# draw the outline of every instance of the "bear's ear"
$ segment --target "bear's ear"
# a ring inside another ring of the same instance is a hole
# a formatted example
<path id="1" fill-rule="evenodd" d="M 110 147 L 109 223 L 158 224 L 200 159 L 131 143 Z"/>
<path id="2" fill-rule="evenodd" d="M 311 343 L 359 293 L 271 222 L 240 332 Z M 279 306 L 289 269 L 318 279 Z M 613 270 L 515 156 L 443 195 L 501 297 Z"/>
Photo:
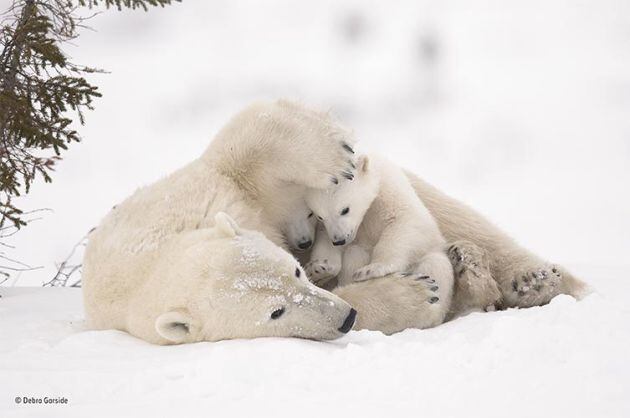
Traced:
<path id="1" fill-rule="evenodd" d="M 227 214 L 224 212 L 220 212 L 215 215 L 215 225 L 223 236 L 230 238 L 234 237 L 240 234 L 240 229 L 236 222 Z"/>
<path id="2" fill-rule="evenodd" d="M 358 160 L 358 166 L 360 171 L 365 173 L 366 172 L 369 170 L 369 157 L 366 155 L 361 155 Z"/>
<path id="3" fill-rule="evenodd" d="M 155 329 L 160 336 L 172 343 L 179 344 L 186 342 L 191 341 L 191 336 L 192 318 L 186 311 L 174 310 L 162 314 L 155 320 Z"/>

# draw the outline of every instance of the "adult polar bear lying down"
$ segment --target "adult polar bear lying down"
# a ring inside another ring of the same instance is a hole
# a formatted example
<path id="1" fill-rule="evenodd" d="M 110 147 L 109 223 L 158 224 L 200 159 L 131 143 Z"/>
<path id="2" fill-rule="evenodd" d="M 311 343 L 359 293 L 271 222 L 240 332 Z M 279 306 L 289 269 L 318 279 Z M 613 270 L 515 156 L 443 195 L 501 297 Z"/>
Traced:
<path id="1" fill-rule="evenodd" d="M 349 330 L 355 318 L 351 305 L 360 312 L 357 326 L 391 333 L 410 327 L 426 328 L 427 307 L 426 288 L 412 277 L 397 275 L 341 287 L 330 293 L 308 283 L 302 270 L 286 250 L 281 228 L 266 216 L 268 196 L 280 196 L 288 184 L 322 189 L 353 171 L 351 137 L 324 114 L 311 111 L 297 105 L 281 102 L 253 105 L 236 115 L 219 133 L 201 157 L 161 181 L 139 190 L 110 212 L 91 235 L 84 260 L 84 294 L 86 313 L 90 324 L 97 329 L 119 328 L 148 341 L 161 344 L 266 336 L 293 336 L 317 339 L 336 338 Z M 509 278 L 500 290 L 517 294 L 504 298 L 515 306 L 528 306 L 531 299 L 522 297 L 524 278 L 509 275 L 532 270 L 536 273 L 546 264 L 518 247 L 507 237 L 465 206 L 445 196 L 408 173 L 416 192 L 435 217 L 441 230 L 449 241 L 464 239 L 474 242 L 491 260 L 488 266 L 497 277 Z M 572 294 L 581 288 L 581 284 L 557 268 L 560 273 L 557 290 Z"/>
<path id="2" fill-rule="evenodd" d="M 109 213 L 90 236 L 84 259 L 83 293 L 87 318 L 92 327 L 99 329 L 120 329 L 151 342 L 162 344 L 267 336 L 292 336 L 316 339 L 335 339 L 352 328 L 356 312 L 351 306 L 363 310 L 362 321 L 366 326 L 391 332 L 413 326 L 423 327 L 424 308 L 416 302 L 426 290 L 411 278 L 378 280 L 346 292 L 345 300 L 310 283 L 298 263 L 286 250 L 281 226 L 267 216 L 267 196 L 278 196 L 286 192 L 286 185 L 299 185 L 305 188 L 325 188 L 342 176 L 350 177 L 354 166 L 351 136 L 326 116 L 287 102 L 252 105 L 234 117 L 219 133 L 202 156 L 164 179 L 137 191 Z"/>

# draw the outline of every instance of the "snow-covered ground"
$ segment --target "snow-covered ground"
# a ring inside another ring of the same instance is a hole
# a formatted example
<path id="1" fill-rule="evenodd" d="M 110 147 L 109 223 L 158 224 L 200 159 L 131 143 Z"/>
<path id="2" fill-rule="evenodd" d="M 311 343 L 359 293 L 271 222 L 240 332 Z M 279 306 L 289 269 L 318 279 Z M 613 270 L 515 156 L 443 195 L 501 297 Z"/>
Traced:
<path id="1" fill-rule="evenodd" d="M 49 280 L 74 244 L 115 204 L 136 190 L 196 158 L 229 116 L 253 100 L 284 97 L 331 109 L 356 132 L 362 149 L 381 152 L 484 213 L 530 249 L 569 268 L 599 291 L 579 304 L 564 296 L 543 308 L 472 315 L 428 331 L 410 330 L 392 337 L 357 331 L 334 343 L 287 340 L 232 341 L 176 347 L 152 347 L 121 333 L 83 331 L 79 289 L 0 288 L 0 416 L 49 414 L 84 416 L 90 413 L 134 415 L 150 410 L 165 417 L 195 411 L 198 415 L 233 416 L 246 411 L 264 416 L 378 415 L 449 416 L 630 416 L 630 331 L 627 301 L 630 285 L 630 2 L 623 0 L 500 0 L 302 1 L 211 0 L 191 1 L 148 13 L 106 12 L 90 22 L 97 32 L 86 32 L 69 51 L 78 62 L 108 69 L 110 73 L 92 77 L 104 94 L 80 130 L 85 142 L 71 146 L 50 184 L 37 184 L 20 203 L 24 209 L 54 209 L 12 238 L 12 257 L 42 269 L 18 274 L 3 286 L 35 286 Z M 16 396 L 67 396 L 70 406 L 36 407 L 13 404 Z"/>
<path id="2" fill-rule="evenodd" d="M 556 297 L 548 307 L 473 314 L 430 330 L 408 330 L 388 338 L 379 332 L 354 331 L 340 340 L 325 343 L 294 339 L 239 340 L 166 347 L 153 346 L 119 331 L 84 331 L 80 289 L 3 288 L 0 303 L 0 417 L 39 416 L 80 417 L 93 416 L 211 416 L 312 417 L 391 416 L 424 417 L 630 417 L 630 326 L 630 309 L 626 301 L 630 286 L 624 270 L 605 268 L 583 268 L 579 271 L 593 278 L 600 291 L 579 302 L 567 296 Z M 14 398 L 21 397 L 67 397 L 68 405 L 16 405 Z"/>

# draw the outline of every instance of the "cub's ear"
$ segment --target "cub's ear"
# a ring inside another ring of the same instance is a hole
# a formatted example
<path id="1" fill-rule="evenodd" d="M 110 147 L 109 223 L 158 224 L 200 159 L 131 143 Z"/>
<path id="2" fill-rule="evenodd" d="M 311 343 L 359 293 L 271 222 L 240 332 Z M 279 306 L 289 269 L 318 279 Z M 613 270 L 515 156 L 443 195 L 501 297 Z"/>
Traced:
<path id="1" fill-rule="evenodd" d="M 223 236 L 229 238 L 235 237 L 241 233 L 240 229 L 236 222 L 227 214 L 224 212 L 220 212 L 215 215 L 215 225 Z"/>
<path id="2" fill-rule="evenodd" d="M 192 341 L 193 328 L 192 318 L 187 311 L 174 310 L 162 314 L 155 320 L 155 329 L 160 336 L 172 343 L 179 344 Z"/>
<path id="3" fill-rule="evenodd" d="M 363 172 L 367 172 L 369 169 L 369 165 L 370 165 L 369 161 L 369 157 L 366 155 L 361 155 L 358 160 L 358 166 L 360 171 Z"/>

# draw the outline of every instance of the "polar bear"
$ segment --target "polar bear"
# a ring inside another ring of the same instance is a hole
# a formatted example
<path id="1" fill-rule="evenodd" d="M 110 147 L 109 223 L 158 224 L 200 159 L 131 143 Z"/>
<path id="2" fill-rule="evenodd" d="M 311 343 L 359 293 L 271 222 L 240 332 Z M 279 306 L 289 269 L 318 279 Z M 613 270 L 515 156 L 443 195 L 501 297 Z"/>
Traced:
<path id="1" fill-rule="evenodd" d="M 128 254 L 135 258 L 135 268 L 126 272 L 124 286 L 112 281 L 123 277 L 102 276 L 107 279 L 94 284 L 90 279 L 86 284 L 87 311 L 94 327 L 122 329 L 151 343 L 164 344 L 269 336 L 291 336 L 320 339 L 334 339 L 349 331 L 354 322 L 356 311 L 338 297 L 309 284 L 301 267 L 291 255 L 267 239 L 260 232 L 242 229 L 226 213 L 220 212 L 214 216 L 215 226 L 177 234 L 160 245 L 160 251 L 144 251 Z M 95 243 L 121 220 L 122 213 L 138 202 L 128 201 L 117 214 L 106 220 L 90 239 Z M 94 271 L 94 258 L 104 256 L 95 252 L 93 245 L 85 264 L 89 267 L 88 279 L 105 272 Z M 106 272 L 111 275 L 118 273 L 112 269 Z M 98 294 L 97 303 L 92 299 Z"/>
<path id="2" fill-rule="evenodd" d="M 140 189 L 112 210 L 90 235 L 84 258 L 83 283 L 84 304 L 88 323 L 96 329 L 120 329 L 153 343 L 166 344 L 266 336 L 288 336 L 321 339 L 336 338 L 349 331 L 355 321 L 357 327 L 396 332 L 424 321 L 417 297 L 426 291 L 413 277 L 394 276 L 330 293 L 309 283 L 297 261 L 289 255 L 286 240 L 274 219 L 267 219 L 266 196 L 282 196 L 287 186 L 298 185 L 305 188 L 324 188 L 352 175 L 354 162 L 353 137 L 329 116 L 293 103 L 279 102 L 254 104 L 236 115 L 221 129 L 202 156 L 158 182 Z"/>
<path id="3" fill-rule="evenodd" d="M 264 209 L 264 218 L 276 229 L 280 231 L 289 249 L 300 254 L 310 249 L 315 239 L 317 220 L 305 201 L 305 188 L 296 184 L 286 184 L 282 194 L 277 193 L 273 194 L 266 194 L 260 198 L 260 203 Z"/>
<path id="4" fill-rule="evenodd" d="M 306 202 L 326 230 L 327 234 L 319 233 L 306 270 L 310 278 L 317 282 L 328 279 L 335 275 L 339 286 L 385 276 L 393 273 L 414 274 L 427 286 L 427 316 L 445 317 L 451 303 L 453 284 L 453 268 L 445 252 L 445 241 L 433 217 L 418 198 L 402 170 L 394 164 L 380 157 L 363 155 L 358 160 L 357 169 L 353 179 L 325 189 L 311 189 L 306 192 Z"/>
<path id="5" fill-rule="evenodd" d="M 318 339 L 334 338 L 348 331 L 354 320 L 356 329 L 379 330 L 389 334 L 408 328 L 426 328 L 426 288 L 419 276 L 397 274 L 340 287 L 329 293 L 305 283 L 287 281 L 291 271 L 296 279 L 304 273 L 286 257 L 287 243 L 277 223 L 265 217 L 264 196 L 281 196 L 288 185 L 322 189 L 352 176 L 355 166 L 352 136 L 326 113 L 317 112 L 294 103 L 278 101 L 253 104 L 233 117 L 199 158 L 164 179 L 137 191 L 109 213 L 90 236 L 84 259 L 83 282 L 84 303 L 89 324 L 98 329 L 120 329 L 151 342 L 162 344 L 241 337 L 275 336 L 294 336 Z M 436 219 L 447 241 L 467 240 L 490 256 L 489 267 L 508 303 L 525 305 L 538 301 L 544 303 L 556 292 L 574 293 L 581 285 L 560 267 L 549 266 L 519 247 L 487 221 L 464 205 L 444 195 L 412 174 L 407 173 L 416 193 Z M 308 294 L 331 307 L 308 312 L 297 293 Z M 554 290 L 536 298 L 545 287 L 538 282 L 552 279 Z M 522 276 L 532 272 L 540 279 L 530 288 Z M 244 286 L 250 290 L 231 299 L 226 289 L 242 290 Z M 288 305 L 277 305 L 271 302 L 284 297 Z M 277 278 L 282 284 L 265 280 L 269 276 Z M 559 277 L 549 277 L 555 267 Z M 541 271 L 548 267 L 546 279 Z"/>

